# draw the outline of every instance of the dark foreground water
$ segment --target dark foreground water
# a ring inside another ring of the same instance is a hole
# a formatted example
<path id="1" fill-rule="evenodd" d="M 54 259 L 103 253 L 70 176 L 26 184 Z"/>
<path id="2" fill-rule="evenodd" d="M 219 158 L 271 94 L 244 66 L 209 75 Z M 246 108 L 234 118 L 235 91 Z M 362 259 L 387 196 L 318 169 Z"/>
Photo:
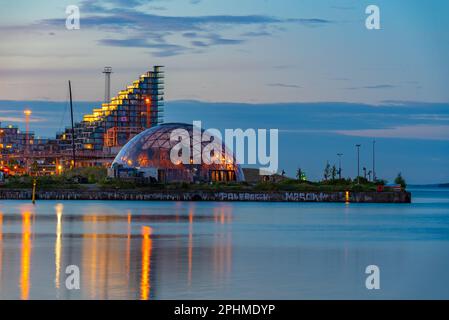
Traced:
<path id="1" fill-rule="evenodd" d="M 381 204 L 271 203 L 154 202 L 40 201 L 34 206 L 24 201 L 0 201 L 0 299 L 7 299 L 276 299 L 419 298 L 449 298 L 449 189 L 422 189 L 413 191 L 413 204 Z M 380 290 L 367 290 L 365 286 L 365 267 L 376 264 L 380 269 Z M 79 290 L 68 290 L 66 269 L 71 264 L 80 269 Z"/>

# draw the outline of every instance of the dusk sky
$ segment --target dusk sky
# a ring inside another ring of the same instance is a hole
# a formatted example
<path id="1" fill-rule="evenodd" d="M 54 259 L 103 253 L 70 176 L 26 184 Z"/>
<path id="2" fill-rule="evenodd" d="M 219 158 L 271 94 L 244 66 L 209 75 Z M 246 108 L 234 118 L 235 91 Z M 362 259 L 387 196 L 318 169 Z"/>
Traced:
<path id="1" fill-rule="evenodd" d="M 104 66 L 113 66 L 112 91 L 114 95 L 153 65 L 164 65 L 166 73 L 166 120 L 191 121 L 196 114 L 208 124 L 223 128 L 245 127 L 278 128 L 281 132 L 281 155 L 288 153 L 287 141 L 303 141 L 302 151 L 295 150 L 294 157 L 304 157 L 303 150 L 309 159 L 300 161 L 280 157 L 280 164 L 292 176 L 298 166 L 305 166 L 311 177 L 319 179 L 326 160 L 335 162 L 335 154 L 342 151 L 349 154 L 346 161 L 353 164 L 354 144 L 362 141 L 368 146 L 373 137 L 379 140 L 379 164 L 389 180 L 400 170 L 414 183 L 449 182 L 449 140 L 449 1 L 391 0 L 362 1 L 270 0 L 116 0 L 96 1 L 54 0 L 34 1 L 2 1 L 0 27 L 0 122 L 23 126 L 22 110 L 27 106 L 33 109 L 32 129 L 38 134 L 52 137 L 55 131 L 68 124 L 64 106 L 68 96 L 67 79 L 72 80 L 75 99 L 78 103 L 77 116 L 97 105 L 104 97 L 104 79 L 101 73 Z M 381 30 L 367 30 L 365 26 L 365 8 L 372 3 L 380 7 Z M 81 17 L 81 30 L 67 30 L 65 8 L 69 5 L 79 5 Z M 176 103 L 175 100 L 196 100 L 204 103 Z M 366 147 L 364 155 L 368 166 L 370 155 Z M 81 105 L 79 101 L 92 101 Z"/>
<path id="2" fill-rule="evenodd" d="M 66 81 L 69 77 L 75 84 L 77 100 L 101 100 L 103 96 L 101 70 L 106 64 L 114 67 L 113 92 L 117 91 L 153 64 L 167 65 L 167 100 L 196 99 L 205 101 L 270 102 L 344 101 L 377 103 L 384 100 L 397 100 L 439 102 L 449 102 L 449 65 L 446 60 L 449 55 L 449 2 L 444 0 L 429 1 L 411 0 L 378 1 L 254 0 L 139 0 L 73 1 L 53 0 L 35 1 L 3 1 L 0 25 L 0 38 L 3 44 L 0 49 L 0 96 L 4 99 L 27 100 L 66 100 Z M 381 11 L 381 30 L 366 30 L 365 25 L 365 8 L 372 3 L 378 5 Z M 65 26 L 65 7 L 74 4 L 80 6 L 81 30 L 67 30 Z"/>

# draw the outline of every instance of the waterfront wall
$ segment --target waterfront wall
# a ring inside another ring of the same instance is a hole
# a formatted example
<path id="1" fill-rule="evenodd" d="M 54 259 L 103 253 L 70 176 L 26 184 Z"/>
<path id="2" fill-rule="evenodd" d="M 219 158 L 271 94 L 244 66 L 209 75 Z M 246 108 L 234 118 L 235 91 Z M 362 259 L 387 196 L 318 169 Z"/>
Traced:
<path id="1" fill-rule="evenodd" d="M 411 194 L 408 192 L 349 192 L 347 195 L 346 192 L 295 192 L 287 191 L 255 192 L 237 191 L 233 192 L 223 191 L 146 191 L 124 190 L 98 191 L 78 190 L 58 190 L 54 191 L 36 191 L 36 200 L 110 200 L 177 201 L 245 201 L 268 202 L 342 202 L 365 203 L 411 203 Z M 0 200 L 30 200 L 32 196 L 32 190 L 0 190 Z"/>

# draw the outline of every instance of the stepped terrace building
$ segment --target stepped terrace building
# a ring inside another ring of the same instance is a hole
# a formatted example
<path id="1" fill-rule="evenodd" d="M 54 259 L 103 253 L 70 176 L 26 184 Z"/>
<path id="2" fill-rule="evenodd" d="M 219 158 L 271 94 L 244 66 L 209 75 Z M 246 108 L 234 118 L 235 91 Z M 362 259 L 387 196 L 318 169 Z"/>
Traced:
<path id="1" fill-rule="evenodd" d="M 110 100 L 102 104 L 100 108 L 93 109 L 92 113 L 84 116 L 82 121 L 74 124 L 74 139 L 76 159 L 76 166 L 87 166 L 110 165 L 118 152 L 131 138 L 145 130 L 163 122 L 164 90 L 164 74 L 162 66 L 154 66 L 152 70 L 145 73 Z M 9 126 L 2 129 L 1 141 L 3 145 L 2 160 L 5 165 L 11 161 L 27 167 L 31 163 L 38 163 L 44 165 L 54 165 L 54 170 L 46 169 L 47 173 L 51 172 L 56 173 L 58 167 L 67 168 L 73 165 L 72 156 L 72 128 L 66 128 L 63 132 L 57 133 L 56 139 L 37 140 L 31 132 L 27 141 L 24 133 L 15 128 Z"/>
<path id="2" fill-rule="evenodd" d="M 76 124 L 75 129 L 75 143 L 77 151 L 94 151 L 107 152 L 117 150 L 129 141 L 132 137 L 146 129 L 159 124 L 163 122 L 164 90 L 164 73 L 161 66 L 154 66 L 153 71 L 149 71 L 144 74 L 125 89 L 119 92 L 117 96 L 113 97 L 109 103 L 103 103 L 101 108 L 94 109 L 92 113 L 84 116 L 82 122 Z M 71 128 L 67 128 L 63 133 L 58 134 L 57 138 L 64 149 L 71 148 Z"/>

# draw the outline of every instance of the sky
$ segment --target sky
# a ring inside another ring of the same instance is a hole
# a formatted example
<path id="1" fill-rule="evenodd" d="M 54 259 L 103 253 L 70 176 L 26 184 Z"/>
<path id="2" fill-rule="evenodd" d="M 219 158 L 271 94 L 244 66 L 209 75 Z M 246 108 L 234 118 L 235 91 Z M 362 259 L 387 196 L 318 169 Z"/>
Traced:
<path id="1" fill-rule="evenodd" d="M 421 1 L 417 0 L 345 0 L 341 1 L 319 0 L 104 0 L 77 1 L 73 0 L 3 1 L 0 16 L 0 75 L 0 95 L 2 99 L 23 100 L 66 100 L 66 80 L 70 77 L 76 89 L 77 99 L 89 101 L 101 100 L 103 96 L 102 68 L 107 65 L 113 66 L 113 93 L 153 65 L 158 64 L 167 66 L 167 100 L 189 99 L 217 102 L 311 102 L 334 101 L 376 103 L 385 100 L 398 100 L 436 102 L 449 102 L 449 92 L 446 85 L 449 79 L 449 32 L 449 2 L 444 0 Z M 365 8 L 374 2 L 380 9 L 381 30 L 368 30 L 365 26 Z M 77 5 L 80 10 L 80 30 L 67 30 L 65 25 L 66 15 L 65 10 L 68 5 Z"/>
<path id="2" fill-rule="evenodd" d="M 112 66 L 112 93 L 116 93 L 154 65 L 165 65 L 166 122 L 199 120 L 218 128 L 276 128 L 280 130 L 281 166 L 292 176 L 299 165 L 314 178 L 319 179 L 326 161 L 336 162 L 336 153 L 343 151 L 348 174 L 354 174 L 354 144 L 362 143 L 364 165 L 369 166 L 370 159 L 369 146 L 373 138 L 378 139 L 379 167 L 390 181 L 399 170 L 414 183 L 449 182 L 449 89 L 449 0 L 422 1 L 418 0 L 226 0 L 82 0 L 1 1 L 0 21 L 0 122 L 23 126 L 23 108 L 33 108 L 31 128 L 39 135 L 51 136 L 67 124 L 67 80 L 71 79 L 78 118 L 96 107 L 104 95 L 103 66 Z M 368 30 L 365 26 L 365 8 L 372 3 L 380 8 L 381 30 Z M 67 5 L 77 5 L 80 10 L 80 30 L 67 30 L 65 25 Z"/>

